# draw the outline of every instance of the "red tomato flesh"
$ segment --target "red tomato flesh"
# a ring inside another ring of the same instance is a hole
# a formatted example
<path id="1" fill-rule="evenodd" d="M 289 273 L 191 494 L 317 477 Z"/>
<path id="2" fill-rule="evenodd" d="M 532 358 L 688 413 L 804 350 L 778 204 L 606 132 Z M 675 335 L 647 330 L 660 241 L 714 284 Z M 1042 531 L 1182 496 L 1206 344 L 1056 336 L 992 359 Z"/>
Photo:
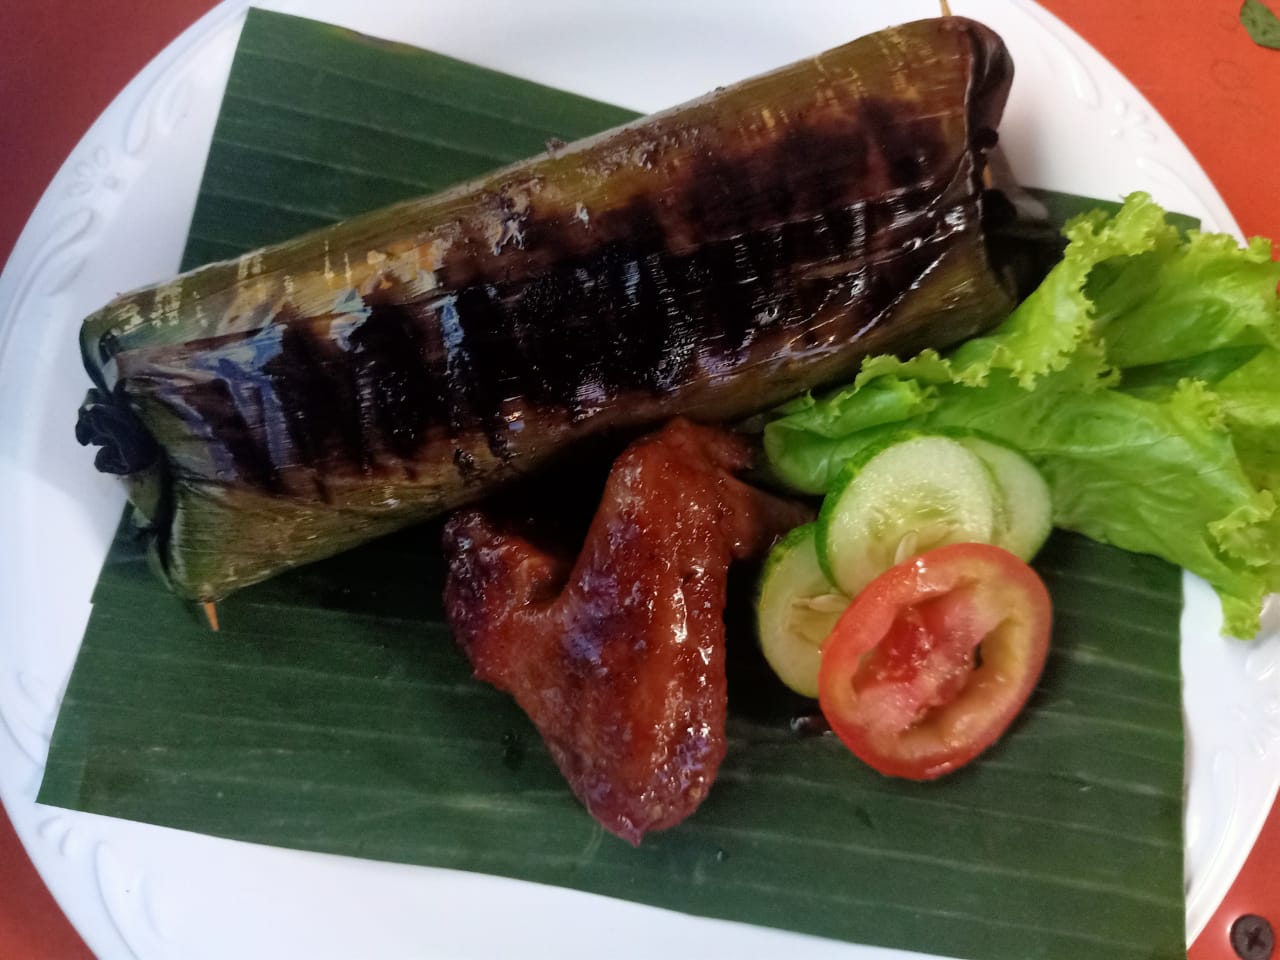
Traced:
<path id="1" fill-rule="evenodd" d="M 976 544 L 953 544 L 929 551 L 887 570 L 855 597 L 822 645 L 818 702 L 833 730 L 858 757 L 885 775 L 921 780 L 931 780 L 962 767 L 998 739 L 1028 699 L 1042 671 L 1049 647 L 1052 608 L 1047 590 L 1037 574 L 1016 556 L 996 546 Z"/>

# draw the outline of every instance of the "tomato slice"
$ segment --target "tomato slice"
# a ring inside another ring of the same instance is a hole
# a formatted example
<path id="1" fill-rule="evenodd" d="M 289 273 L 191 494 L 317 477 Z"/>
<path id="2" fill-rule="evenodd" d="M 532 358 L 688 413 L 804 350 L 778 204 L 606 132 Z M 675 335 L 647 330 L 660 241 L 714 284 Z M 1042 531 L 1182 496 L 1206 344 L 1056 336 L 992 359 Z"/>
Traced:
<path id="1" fill-rule="evenodd" d="M 936 548 L 891 568 L 869 584 L 854 599 L 823 643 L 818 683 L 820 708 L 836 734 L 861 759 L 885 775 L 921 780 L 932 780 L 965 765 L 999 738 L 1028 699 L 1042 671 L 1050 644 L 1051 606 L 1047 589 L 1034 571 L 1013 554 L 989 544 L 963 543 Z"/>

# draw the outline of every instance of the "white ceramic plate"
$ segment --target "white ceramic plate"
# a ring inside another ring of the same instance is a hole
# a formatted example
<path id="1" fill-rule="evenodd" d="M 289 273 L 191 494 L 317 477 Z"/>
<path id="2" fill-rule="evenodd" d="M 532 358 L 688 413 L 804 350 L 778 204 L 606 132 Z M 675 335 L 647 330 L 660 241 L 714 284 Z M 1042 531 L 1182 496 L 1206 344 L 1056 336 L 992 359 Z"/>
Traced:
<path id="1" fill-rule="evenodd" d="M 226 0 L 142 71 L 93 126 L 49 186 L 0 278 L 0 697 L 0 795 L 42 876 L 94 951 L 105 960 L 305 957 L 317 959 L 518 956 L 643 958 L 660 955 L 870 959 L 905 955 L 688 916 L 549 887 L 441 870 L 391 865 L 242 844 L 34 804 L 57 707 L 88 615 L 88 598 L 124 499 L 117 483 L 91 469 L 92 453 L 75 445 L 70 427 L 86 387 L 76 340 L 79 319 L 118 292 L 175 274 L 214 123 L 247 1 Z M 936 0 L 884 3 L 648 0 L 599 5 L 587 0 L 388 0 L 283 2 L 264 5 L 400 40 L 633 108 L 654 110 L 899 21 L 938 14 Z M 983 20 L 1004 34 L 1019 71 L 1001 139 L 1022 182 L 1100 197 L 1147 189 L 1166 207 L 1199 216 L 1207 228 L 1238 232 L 1227 209 L 1195 161 L 1141 95 L 1081 39 L 1029 0 L 951 0 L 954 11 Z M 1190 740 L 1187 815 L 1188 936 L 1197 934 L 1235 877 L 1275 795 L 1280 771 L 1280 611 L 1272 604 L 1265 638 L 1252 646 L 1219 639 L 1217 604 L 1205 585 L 1188 577 L 1183 633 L 1184 695 Z"/>

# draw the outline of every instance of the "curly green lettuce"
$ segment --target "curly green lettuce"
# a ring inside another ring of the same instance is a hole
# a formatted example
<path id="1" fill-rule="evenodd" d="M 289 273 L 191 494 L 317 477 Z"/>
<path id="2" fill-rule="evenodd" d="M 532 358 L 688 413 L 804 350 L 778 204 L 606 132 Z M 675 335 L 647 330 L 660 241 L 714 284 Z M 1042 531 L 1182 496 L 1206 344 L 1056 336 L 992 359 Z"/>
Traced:
<path id="1" fill-rule="evenodd" d="M 774 473 L 798 491 L 823 493 L 846 461 L 887 433 L 905 428 L 967 428 L 991 435 L 1022 449 L 1041 469 L 1053 493 L 1055 524 L 1125 549 L 1158 555 L 1197 574 L 1212 585 L 1222 600 L 1225 633 L 1251 638 L 1266 594 L 1280 588 L 1280 375 L 1280 270 L 1267 241 L 1256 239 L 1243 249 L 1228 236 L 1194 233 L 1183 237 L 1149 196 L 1134 193 L 1114 215 L 1099 210 L 1074 219 L 1064 228 L 1068 241 L 1063 260 L 999 328 L 942 356 L 930 350 L 904 360 L 885 355 L 867 359 L 853 383 L 822 398 L 799 397 L 765 427 L 765 445 Z"/>

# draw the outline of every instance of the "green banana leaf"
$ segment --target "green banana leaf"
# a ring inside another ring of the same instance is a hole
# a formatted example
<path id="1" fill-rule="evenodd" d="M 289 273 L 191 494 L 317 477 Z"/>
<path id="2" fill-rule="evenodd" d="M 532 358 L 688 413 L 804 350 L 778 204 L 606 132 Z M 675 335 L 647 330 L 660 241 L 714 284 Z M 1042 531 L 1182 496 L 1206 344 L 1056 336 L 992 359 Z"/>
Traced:
<path id="1" fill-rule="evenodd" d="M 220 605 L 220 633 L 153 578 L 126 518 L 104 566 L 82 648 L 54 732 L 39 802 L 266 844 L 476 871 L 555 884 L 679 910 L 851 941 L 991 960 L 1183 957 L 1183 749 L 1178 652 L 1180 573 L 1166 564 L 1058 533 L 1036 562 L 1055 600 L 1054 648 L 1042 683 L 1010 734 L 976 764 L 938 783 L 889 781 L 859 764 L 834 738 L 804 732 L 814 705 L 790 694 L 768 673 L 751 634 L 751 570 L 739 572 L 729 615 L 730 749 L 713 791 L 693 819 L 634 848 L 602 832 L 572 798 L 533 728 L 508 697 L 474 680 L 442 617 L 438 526 L 414 529 L 246 590 Z M 194 218 L 185 265 L 220 258 L 368 208 L 442 186 L 542 148 L 548 136 L 571 139 L 627 119 L 624 111 L 420 51 L 379 43 L 306 21 L 253 11 L 242 36 Z"/>

